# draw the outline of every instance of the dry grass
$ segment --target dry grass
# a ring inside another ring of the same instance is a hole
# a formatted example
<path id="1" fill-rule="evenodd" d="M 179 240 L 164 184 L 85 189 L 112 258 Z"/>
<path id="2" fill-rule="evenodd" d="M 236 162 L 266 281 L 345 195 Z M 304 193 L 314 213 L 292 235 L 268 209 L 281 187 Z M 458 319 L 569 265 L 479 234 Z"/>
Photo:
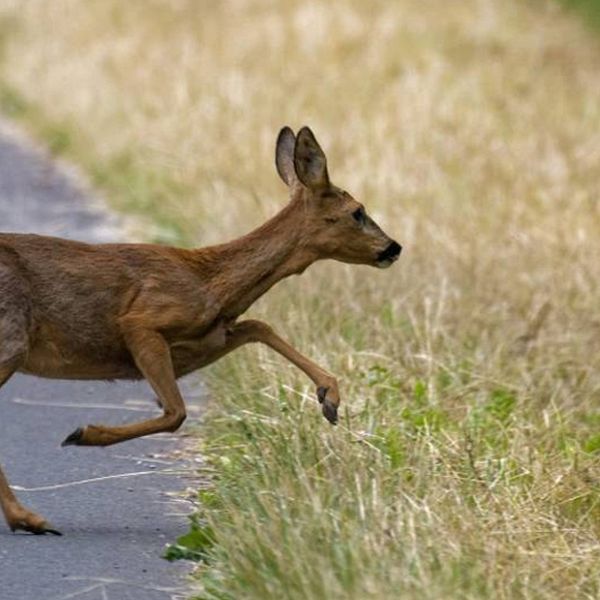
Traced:
<path id="1" fill-rule="evenodd" d="M 328 152 L 333 179 L 359 197 L 406 249 L 400 263 L 387 272 L 335 264 L 316 265 L 300 279 L 284 282 L 253 308 L 300 348 L 340 375 L 346 400 L 341 426 L 333 430 L 320 418 L 310 385 L 268 350 L 249 347 L 210 371 L 216 398 L 205 432 L 205 448 L 218 472 L 215 489 L 205 496 L 205 518 L 217 538 L 201 571 L 202 598 L 373 599 L 410 598 L 597 598 L 600 594 L 600 474 L 598 463 L 600 408 L 600 206 L 598 197 L 600 64 L 599 42 L 575 19 L 548 2 L 465 0 L 441 4 L 432 0 L 270 2 L 266 0 L 195 1 L 31 0 L 26 3 L 1 0 L 5 46 L 3 80 L 18 93 L 28 122 L 86 166 L 122 208 L 154 217 L 164 227 L 156 236 L 199 245 L 235 236 L 264 220 L 286 200 L 272 166 L 273 140 L 281 124 L 311 124 Z"/>

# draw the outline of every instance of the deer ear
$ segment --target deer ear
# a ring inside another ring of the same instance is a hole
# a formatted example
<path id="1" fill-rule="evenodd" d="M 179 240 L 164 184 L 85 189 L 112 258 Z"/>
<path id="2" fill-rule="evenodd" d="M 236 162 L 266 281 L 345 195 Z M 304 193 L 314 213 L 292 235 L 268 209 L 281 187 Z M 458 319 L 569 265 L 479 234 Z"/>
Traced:
<path id="1" fill-rule="evenodd" d="M 282 128 L 278 136 L 276 144 L 275 162 L 278 173 L 283 181 L 289 186 L 293 185 L 297 178 L 294 166 L 294 150 L 296 141 L 293 131 L 287 126 Z"/>
<path id="2" fill-rule="evenodd" d="M 303 127 L 299 132 L 296 138 L 294 153 L 294 161 L 295 171 L 300 182 L 309 188 L 320 188 L 329 186 L 329 178 L 327 170 L 327 163 L 325 155 L 311 130 L 307 127 Z"/>

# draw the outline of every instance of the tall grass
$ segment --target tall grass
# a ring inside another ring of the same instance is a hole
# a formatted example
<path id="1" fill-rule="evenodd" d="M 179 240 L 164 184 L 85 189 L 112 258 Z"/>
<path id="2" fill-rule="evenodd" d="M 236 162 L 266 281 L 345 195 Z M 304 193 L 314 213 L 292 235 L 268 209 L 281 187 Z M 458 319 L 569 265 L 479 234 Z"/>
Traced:
<path id="1" fill-rule="evenodd" d="M 600 44 L 577 20 L 551 2 L 467 0 L 441 4 L 432 0 L 308 2 L 153 0 L 142 2 L 56 0 L 2 1 L 4 101 L 45 137 L 63 139 L 58 148 L 86 166 L 119 207 L 162 222 L 159 238 L 195 246 L 233 237 L 264 221 L 287 201 L 272 165 L 273 141 L 281 124 L 311 124 L 329 155 L 331 178 L 353 193 L 406 249 L 399 263 L 387 271 L 320 263 L 302 276 L 282 283 L 251 309 L 306 353 L 340 376 L 344 401 L 340 425 L 334 430 L 321 418 L 311 386 L 295 370 L 263 347 L 243 348 L 207 371 L 214 396 L 199 445 L 214 471 L 214 487 L 202 493 L 200 597 L 208 599 L 593 598 L 600 596 L 599 422 L 600 377 L 598 135 L 600 120 Z"/>

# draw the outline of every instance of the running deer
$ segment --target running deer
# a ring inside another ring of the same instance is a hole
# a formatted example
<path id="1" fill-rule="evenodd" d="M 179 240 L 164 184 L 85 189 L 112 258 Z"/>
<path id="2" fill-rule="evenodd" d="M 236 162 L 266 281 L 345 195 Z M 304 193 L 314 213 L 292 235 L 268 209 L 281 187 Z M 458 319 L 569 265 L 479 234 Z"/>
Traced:
<path id="1" fill-rule="evenodd" d="M 213 362 L 246 343 L 263 342 L 302 370 L 316 384 L 316 394 L 326 420 L 335 425 L 340 401 L 336 378 L 285 342 L 265 323 L 255 320 L 236 320 L 263 294 L 282 278 L 301 273 L 319 258 L 386 268 L 398 258 L 402 247 L 385 234 L 351 195 L 330 182 L 324 154 L 310 129 L 304 126 L 296 136 L 287 126 L 278 135 L 275 160 L 278 173 L 289 189 L 290 201 L 278 214 L 249 234 L 228 243 L 192 250 L 148 244 L 113 244 L 93 245 L 44 236 L 8 233 L 0 234 L 0 388 L 16 371 L 48 378 L 86 380 L 147 379 L 156 394 L 163 412 L 162 416 L 123 426 L 92 424 L 79 428 L 66 437 L 62 445 L 105 446 L 156 433 L 177 431 L 187 416 L 176 379 Z M 9 528 L 40 534 L 56 533 L 45 520 L 19 503 L 0 468 L 0 503 Z"/>

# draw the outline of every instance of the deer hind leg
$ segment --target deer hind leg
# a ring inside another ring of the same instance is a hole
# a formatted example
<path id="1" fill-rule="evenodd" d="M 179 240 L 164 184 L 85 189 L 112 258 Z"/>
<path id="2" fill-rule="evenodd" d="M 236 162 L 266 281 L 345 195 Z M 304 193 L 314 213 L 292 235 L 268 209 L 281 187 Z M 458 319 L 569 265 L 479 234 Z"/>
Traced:
<path id="1" fill-rule="evenodd" d="M 62 445 L 105 446 L 148 435 L 163 432 L 175 432 L 186 418 L 185 406 L 177 385 L 168 345 L 162 336 L 157 332 L 133 328 L 125 334 L 126 342 L 138 368 L 153 388 L 164 411 L 162 416 L 136 423 L 123 426 L 89 425 L 77 429 L 65 439 Z"/>
<path id="2" fill-rule="evenodd" d="M 6 521 L 11 531 L 22 530 L 36 534 L 40 534 L 51 533 L 57 535 L 62 535 L 50 526 L 44 518 L 29 510 L 20 503 L 12 491 L 1 467 L 0 468 L 0 505 Z M 22 356 L 16 355 L 7 360 L 6 355 L 6 350 L 9 345 L 6 336 L 3 340 L 0 336 L 2 340 L 2 347 L 0 347 L 0 388 L 12 375 L 18 368 L 22 360 Z M 0 322 L 0 335 L 3 331 Z"/>
<path id="3" fill-rule="evenodd" d="M 336 378 L 299 352 L 275 333 L 271 327 L 265 323 L 255 320 L 247 320 L 236 323 L 228 333 L 228 343 L 221 356 L 244 344 L 254 342 L 262 342 L 286 358 L 306 374 L 317 386 L 317 397 L 322 407 L 323 414 L 328 421 L 333 424 L 337 423 L 337 412 L 340 401 L 338 385 Z"/>

